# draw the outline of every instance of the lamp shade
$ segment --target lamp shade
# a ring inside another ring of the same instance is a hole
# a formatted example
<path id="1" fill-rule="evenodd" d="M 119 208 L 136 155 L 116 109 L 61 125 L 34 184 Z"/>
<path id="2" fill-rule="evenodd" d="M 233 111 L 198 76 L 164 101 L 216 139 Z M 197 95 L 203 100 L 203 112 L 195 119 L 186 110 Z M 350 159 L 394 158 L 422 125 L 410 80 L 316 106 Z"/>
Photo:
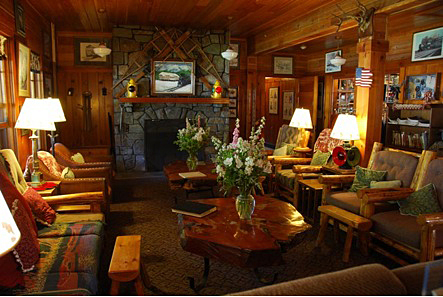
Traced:
<path id="1" fill-rule="evenodd" d="M 58 98 L 54 98 L 48 97 L 50 98 L 45 99 L 48 106 L 49 112 L 53 122 L 66 122 L 66 120 L 60 101 Z"/>
<path id="2" fill-rule="evenodd" d="M 235 59 L 238 55 L 239 54 L 230 47 L 225 51 L 221 53 L 221 54 L 223 58 L 230 61 L 231 60 Z"/>
<path id="3" fill-rule="evenodd" d="M 94 53 L 101 57 L 102 57 L 106 56 L 110 54 L 112 50 L 111 49 L 106 47 L 107 46 L 103 43 L 100 43 L 99 46 L 93 49 Z"/>
<path id="4" fill-rule="evenodd" d="M 19 230 L 15 222 L 8 206 L 6 202 L 2 193 L 0 191 L 0 256 L 4 255 L 14 248 L 18 243 L 20 239 L 21 235 Z"/>
<path id="5" fill-rule="evenodd" d="M 355 140 L 360 140 L 356 116 L 348 114 L 339 114 L 330 136 L 334 138 L 346 141 Z"/>
<path id="6" fill-rule="evenodd" d="M 297 108 L 295 110 L 289 126 L 299 128 L 312 129 L 312 123 L 309 109 Z"/>
<path id="7" fill-rule="evenodd" d="M 346 63 L 346 59 L 340 56 L 341 55 L 336 55 L 335 58 L 331 59 L 330 62 L 332 64 L 336 66 L 341 66 L 345 64 Z"/>
<path id="8" fill-rule="evenodd" d="M 21 109 L 16 123 L 15 128 L 20 129 L 42 130 L 53 131 L 56 129 L 54 123 L 50 114 L 50 110 L 47 103 L 47 99 L 41 99 L 27 98 L 24 103 Z"/>

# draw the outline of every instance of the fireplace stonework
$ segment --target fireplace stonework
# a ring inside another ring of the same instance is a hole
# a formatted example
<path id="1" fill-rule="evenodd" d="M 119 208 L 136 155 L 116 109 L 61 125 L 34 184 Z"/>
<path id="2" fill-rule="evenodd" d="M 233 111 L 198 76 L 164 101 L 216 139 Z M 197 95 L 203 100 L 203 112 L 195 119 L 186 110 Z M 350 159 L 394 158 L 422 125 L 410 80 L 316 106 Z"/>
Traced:
<path id="1" fill-rule="evenodd" d="M 144 130 L 145 120 L 172 119 L 180 119 L 191 118 L 200 115 L 211 129 L 211 134 L 225 141 L 229 139 L 229 110 L 227 105 L 215 104 L 183 104 L 167 103 L 145 104 L 119 104 L 118 99 L 114 98 L 114 117 L 115 147 L 118 172 L 131 171 L 145 171 L 144 147 Z M 155 27 L 137 26 L 115 26 L 113 30 L 113 79 L 115 83 L 120 79 L 129 67 L 135 54 L 140 51 L 147 42 L 151 41 L 156 31 Z M 229 85 L 229 62 L 221 57 L 221 52 L 227 49 L 226 38 L 226 32 L 222 30 L 198 30 L 193 32 L 192 38 L 198 40 L 206 54 L 212 61 L 223 80 Z M 138 97 L 144 97 L 149 96 L 150 84 L 150 78 L 144 77 L 138 83 Z M 210 97 L 211 93 L 197 78 L 195 97 Z M 215 77 L 203 72 L 196 63 L 196 77 L 205 76 L 212 86 L 215 82 Z M 207 162 L 214 154 L 214 149 L 211 142 L 210 146 L 205 149 L 205 158 Z M 113 90 L 114 94 L 118 93 L 128 82 L 129 78 Z"/>

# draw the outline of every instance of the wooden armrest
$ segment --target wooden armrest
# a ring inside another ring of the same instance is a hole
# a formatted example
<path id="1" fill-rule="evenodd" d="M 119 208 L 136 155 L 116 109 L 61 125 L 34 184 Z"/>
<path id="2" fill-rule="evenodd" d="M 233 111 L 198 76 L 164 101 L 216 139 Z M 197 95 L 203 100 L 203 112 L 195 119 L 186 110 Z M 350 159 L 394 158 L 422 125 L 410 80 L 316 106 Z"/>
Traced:
<path id="1" fill-rule="evenodd" d="M 73 168 L 71 169 L 73 172 L 76 178 L 82 178 L 101 177 L 110 178 L 111 176 L 111 171 L 109 167 L 96 167 L 94 168 Z"/>
<path id="2" fill-rule="evenodd" d="M 418 224 L 421 225 L 426 225 L 424 224 L 433 225 L 443 225 L 443 213 L 441 212 L 437 213 L 427 214 L 422 214 L 418 216 L 417 221 Z"/>
<path id="3" fill-rule="evenodd" d="M 82 178 L 66 179 L 62 179 L 60 185 L 60 194 L 69 194 L 87 192 L 106 191 L 107 187 L 106 179 L 101 177 L 99 178 Z"/>
<path id="4" fill-rule="evenodd" d="M 293 172 L 296 173 L 320 173 L 322 169 L 322 166 L 303 165 L 294 165 L 293 168 Z"/>
<path id="5" fill-rule="evenodd" d="M 311 162 L 311 158 L 306 158 L 288 157 L 284 157 L 282 158 L 275 158 L 271 159 L 271 164 L 275 165 L 279 164 L 280 165 L 306 165 L 310 163 Z"/>
<path id="6" fill-rule="evenodd" d="M 335 184 L 348 183 L 352 183 L 354 179 L 355 175 L 323 175 L 319 177 L 319 182 L 323 184 L 331 184 L 329 185 Z"/>
<path id="7" fill-rule="evenodd" d="M 391 201 L 396 200 L 402 200 L 408 197 L 412 193 L 414 192 L 414 189 L 408 188 L 386 188 L 384 189 L 363 189 L 358 191 L 357 196 L 362 199 L 364 204 Z"/>
<path id="8" fill-rule="evenodd" d="M 262 154 L 264 155 L 271 156 L 273 154 L 274 150 L 268 149 L 264 150 L 262 150 Z"/>
<path id="9" fill-rule="evenodd" d="M 53 205 L 64 204 L 62 205 L 71 204 L 81 204 L 100 203 L 104 202 L 104 196 L 102 192 L 85 192 L 87 193 L 82 193 L 62 195 L 43 197 L 43 198 L 48 204 Z"/>

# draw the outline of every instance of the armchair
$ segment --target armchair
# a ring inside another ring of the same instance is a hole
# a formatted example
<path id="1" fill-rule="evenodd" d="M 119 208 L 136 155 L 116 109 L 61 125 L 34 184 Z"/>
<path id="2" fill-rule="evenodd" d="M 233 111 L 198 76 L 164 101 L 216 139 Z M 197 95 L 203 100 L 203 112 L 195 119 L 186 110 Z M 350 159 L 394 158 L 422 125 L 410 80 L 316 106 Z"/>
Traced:
<path id="1" fill-rule="evenodd" d="M 79 151 L 75 151 L 71 150 L 61 143 L 56 143 L 54 146 L 55 157 L 57 162 L 61 165 L 66 166 L 72 168 L 82 168 L 103 167 L 107 167 L 112 168 L 113 160 L 112 155 L 106 154 L 95 154 L 95 150 L 91 149 L 84 149 Z M 81 152 L 85 160 L 85 163 L 78 163 L 73 161 L 70 157 L 79 152 Z M 105 150 L 100 153 L 106 153 L 106 150 Z"/>

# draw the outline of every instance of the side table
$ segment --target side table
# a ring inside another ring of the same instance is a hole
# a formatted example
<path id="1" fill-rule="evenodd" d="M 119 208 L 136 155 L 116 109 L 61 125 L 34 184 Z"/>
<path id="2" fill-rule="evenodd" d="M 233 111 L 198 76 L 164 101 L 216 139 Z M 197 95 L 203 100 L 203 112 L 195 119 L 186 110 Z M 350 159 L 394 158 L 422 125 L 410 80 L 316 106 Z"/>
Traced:
<path id="1" fill-rule="evenodd" d="M 44 190 L 37 190 L 38 193 L 43 197 L 58 195 L 59 193 L 59 188 L 61 181 L 45 181 L 48 182 L 56 184 L 56 186 L 52 188 Z M 31 187 L 30 183 L 27 183 L 29 187 L 30 185 Z"/>
<path id="2" fill-rule="evenodd" d="M 305 180 L 301 180 L 297 183 L 299 183 L 299 190 L 298 197 L 300 197 L 298 204 L 298 209 L 303 216 L 304 216 L 305 220 L 312 224 L 318 222 L 318 213 L 317 209 L 321 201 L 322 191 L 322 184 L 316 179 L 307 179 Z"/>

